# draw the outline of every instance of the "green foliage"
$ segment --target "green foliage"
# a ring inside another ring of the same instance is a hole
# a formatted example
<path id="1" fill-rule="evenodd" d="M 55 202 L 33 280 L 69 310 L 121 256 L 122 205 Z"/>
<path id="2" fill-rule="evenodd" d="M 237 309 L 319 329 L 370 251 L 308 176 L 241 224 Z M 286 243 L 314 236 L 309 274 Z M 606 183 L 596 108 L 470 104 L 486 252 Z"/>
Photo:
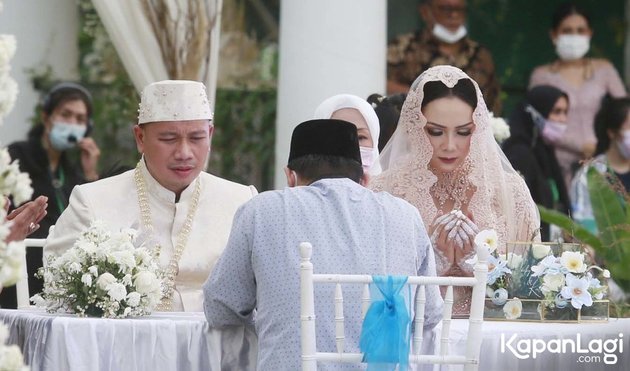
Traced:
<path id="1" fill-rule="evenodd" d="M 587 172 L 587 184 L 592 207 L 599 234 L 595 235 L 564 214 L 538 206 L 542 221 L 551 224 L 555 224 L 576 238 L 594 249 L 598 257 L 604 261 L 606 267 L 617 284 L 626 292 L 630 292 L 630 241 L 630 231 L 629 216 L 626 210 L 624 198 L 620 196 L 619 192 L 626 192 L 622 190 L 617 190 L 613 183 L 608 179 L 606 174 L 599 173 L 592 165 Z"/>
<path id="2" fill-rule="evenodd" d="M 217 100 L 214 119 L 215 129 L 212 141 L 212 152 L 210 162 L 210 171 L 240 183 L 255 185 L 261 191 L 274 188 L 274 154 L 276 103 L 276 89 L 254 91 L 218 89 L 217 94 Z"/>
<path id="3" fill-rule="evenodd" d="M 566 215 L 555 210 L 549 209 L 541 205 L 537 205 L 542 221 L 549 224 L 553 224 L 558 226 L 582 242 L 591 246 L 597 251 L 603 248 L 602 244 L 599 238 L 581 225 Z"/>
<path id="4" fill-rule="evenodd" d="M 107 173 L 119 166 L 128 167 L 134 166 L 138 156 L 131 129 L 136 120 L 139 97 L 124 68 L 90 0 L 79 0 L 81 23 L 79 38 L 81 80 L 94 95 L 94 136 L 101 149 L 100 169 Z M 218 89 L 216 97 L 214 122 L 215 126 L 209 168 L 213 174 L 241 183 L 255 185 L 260 191 L 273 188 L 273 162 L 275 131 L 276 94 L 275 87 L 266 89 L 254 90 L 236 90 Z"/>

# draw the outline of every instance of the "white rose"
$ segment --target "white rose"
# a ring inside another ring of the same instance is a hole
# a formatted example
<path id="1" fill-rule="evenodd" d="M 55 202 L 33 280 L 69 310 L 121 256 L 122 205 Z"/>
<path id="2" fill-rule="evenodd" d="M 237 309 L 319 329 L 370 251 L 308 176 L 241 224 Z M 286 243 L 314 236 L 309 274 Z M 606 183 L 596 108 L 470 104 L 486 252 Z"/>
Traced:
<path id="1" fill-rule="evenodd" d="M 537 259 L 541 259 L 549 255 L 550 251 L 551 251 L 550 246 L 542 244 L 533 244 L 532 247 L 532 251 L 533 257 Z"/>
<path id="2" fill-rule="evenodd" d="M 23 357 L 19 348 L 17 345 L 12 345 L 8 346 L 5 346 L 2 352 L 2 370 L 24 370 L 24 364 Z"/>
<path id="3" fill-rule="evenodd" d="M 522 303 L 518 298 L 509 301 L 504 305 L 503 309 L 506 319 L 512 320 L 513 319 L 519 319 L 522 313 Z"/>
<path id="4" fill-rule="evenodd" d="M 569 272 L 576 273 L 581 273 L 585 272 L 586 268 L 586 264 L 584 262 L 584 256 L 581 252 L 566 251 L 562 253 L 560 260 L 561 265 L 566 268 Z"/>
<path id="5" fill-rule="evenodd" d="M 116 282 L 109 285 L 108 294 L 112 300 L 116 301 L 120 301 L 126 298 L 127 294 L 126 288 L 123 284 Z"/>
<path id="6" fill-rule="evenodd" d="M 140 304 L 141 294 L 137 292 L 132 292 L 128 294 L 126 300 L 127 304 L 131 307 L 136 307 Z"/>
<path id="7" fill-rule="evenodd" d="M 496 250 L 498 243 L 497 241 L 498 239 L 496 231 L 492 230 L 482 230 L 475 236 L 474 241 L 476 246 L 483 246 L 485 245 L 488 249 L 490 253 L 494 252 Z"/>
<path id="8" fill-rule="evenodd" d="M 110 263 L 114 263 L 119 265 L 123 272 L 127 272 L 134 268 L 136 264 L 134 255 L 132 251 L 126 250 L 121 251 L 116 251 L 110 254 L 107 259 Z"/>
<path id="9" fill-rule="evenodd" d="M 155 274 L 147 271 L 143 271 L 135 275 L 134 280 L 134 284 L 136 291 L 142 294 L 148 294 L 159 290 L 159 283 L 157 278 Z"/>
<path id="10" fill-rule="evenodd" d="M 104 273 L 98 278 L 96 283 L 98 288 L 102 289 L 100 290 L 108 291 L 109 285 L 113 284 L 116 280 L 116 279 L 113 275 L 108 272 Z"/>
<path id="11" fill-rule="evenodd" d="M 543 276 L 543 285 L 541 289 L 545 293 L 553 291 L 559 291 L 562 286 L 563 286 L 565 282 L 565 278 L 564 274 L 559 273 L 557 274 L 547 274 Z"/>
<path id="12" fill-rule="evenodd" d="M 513 269 L 514 269 L 518 268 L 521 264 L 523 260 L 523 258 L 521 255 L 510 252 L 508 254 L 507 260 L 507 264 L 508 268 Z"/>
<path id="13" fill-rule="evenodd" d="M 92 275 L 89 273 L 84 273 L 81 278 L 81 282 L 87 286 L 87 287 L 91 287 L 92 285 Z"/>
<path id="14" fill-rule="evenodd" d="M 130 307 L 126 307 L 123 312 L 123 317 L 126 317 L 131 313 L 132 309 Z"/>

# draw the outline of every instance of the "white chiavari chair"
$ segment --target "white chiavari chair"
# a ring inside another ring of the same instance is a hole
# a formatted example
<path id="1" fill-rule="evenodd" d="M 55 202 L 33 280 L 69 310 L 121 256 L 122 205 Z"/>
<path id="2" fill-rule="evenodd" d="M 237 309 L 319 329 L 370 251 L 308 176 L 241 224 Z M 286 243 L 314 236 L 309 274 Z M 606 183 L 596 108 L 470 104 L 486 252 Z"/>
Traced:
<path id="1" fill-rule="evenodd" d="M 477 247 L 478 262 L 474 265 L 474 277 L 433 277 L 409 276 L 406 284 L 416 286 L 414 307 L 415 317 L 413 321 L 414 329 L 409 358 L 409 364 L 453 364 L 464 365 L 465 370 L 477 370 L 482 340 L 482 328 L 487 276 L 487 258 L 489 254 L 486 248 Z M 372 281 L 371 275 L 314 274 L 311 261 L 312 247 L 310 243 L 304 242 L 299 245 L 301 256 L 300 272 L 301 286 L 301 339 L 302 369 L 306 371 L 317 371 L 317 362 L 362 363 L 363 354 L 344 352 L 345 343 L 342 284 L 363 284 L 362 305 L 362 319 L 371 303 L 369 285 Z M 334 304 L 335 310 L 335 335 L 337 352 L 317 352 L 314 292 L 314 283 L 335 284 Z M 424 314 L 426 300 L 425 287 L 431 285 L 446 286 L 439 349 L 439 355 L 420 355 L 423 338 Z M 452 318 L 453 294 L 453 286 L 467 286 L 473 288 L 470 311 L 468 335 L 466 342 L 466 355 L 449 355 L 449 335 Z"/>
<path id="2" fill-rule="evenodd" d="M 21 269 L 21 273 L 20 277 L 16 283 L 17 307 L 19 309 L 28 308 L 30 305 L 29 301 L 30 297 L 29 292 L 28 275 L 26 255 L 26 250 L 22 260 Z M 26 238 L 24 241 L 26 249 L 31 248 L 43 248 L 46 242 L 46 238 Z M 54 226 L 50 226 L 49 233 L 53 230 Z"/>

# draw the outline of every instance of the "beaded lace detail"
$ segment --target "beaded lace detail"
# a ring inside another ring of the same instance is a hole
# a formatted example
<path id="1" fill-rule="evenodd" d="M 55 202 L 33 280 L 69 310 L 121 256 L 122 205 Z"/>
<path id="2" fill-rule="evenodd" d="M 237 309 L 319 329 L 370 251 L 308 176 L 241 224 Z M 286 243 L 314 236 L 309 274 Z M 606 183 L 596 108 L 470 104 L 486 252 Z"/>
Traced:
<path id="1" fill-rule="evenodd" d="M 163 297 L 156 309 L 159 311 L 170 311 L 172 307 L 173 295 L 175 288 L 175 279 L 179 271 L 179 261 L 186 247 L 195 214 L 198 207 L 201 186 L 198 178 L 195 183 L 195 187 L 187 215 L 184 224 L 179 232 L 177 236 L 175 250 L 166 268 L 162 270 L 163 284 Z M 146 183 L 142 174 L 143 160 L 139 160 L 134 172 L 134 180 L 137 188 L 139 205 L 141 213 L 141 220 L 144 228 L 148 231 L 150 235 L 154 235 L 154 227 L 152 221 L 149 201 L 148 200 Z M 161 252 L 161 245 L 156 244 L 153 250 L 154 258 L 158 259 Z"/>

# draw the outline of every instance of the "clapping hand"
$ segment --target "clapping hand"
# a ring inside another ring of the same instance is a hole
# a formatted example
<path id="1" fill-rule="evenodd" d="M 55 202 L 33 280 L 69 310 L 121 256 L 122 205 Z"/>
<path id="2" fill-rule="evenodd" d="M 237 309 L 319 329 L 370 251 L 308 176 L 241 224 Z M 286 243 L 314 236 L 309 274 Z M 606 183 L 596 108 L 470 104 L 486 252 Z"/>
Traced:
<path id="1" fill-rule="evenodd" d="M 39 222 L 43 219 L 46 214 L 47 202 L 47 197 L 43 196 L 39 196 L 33 201 L 27 202 L 11 212 L 6 219 L 12 222 L 9 235 L 7 237 L 6 242 L 22 240 L 32 233 L 39 229 Z"/>

